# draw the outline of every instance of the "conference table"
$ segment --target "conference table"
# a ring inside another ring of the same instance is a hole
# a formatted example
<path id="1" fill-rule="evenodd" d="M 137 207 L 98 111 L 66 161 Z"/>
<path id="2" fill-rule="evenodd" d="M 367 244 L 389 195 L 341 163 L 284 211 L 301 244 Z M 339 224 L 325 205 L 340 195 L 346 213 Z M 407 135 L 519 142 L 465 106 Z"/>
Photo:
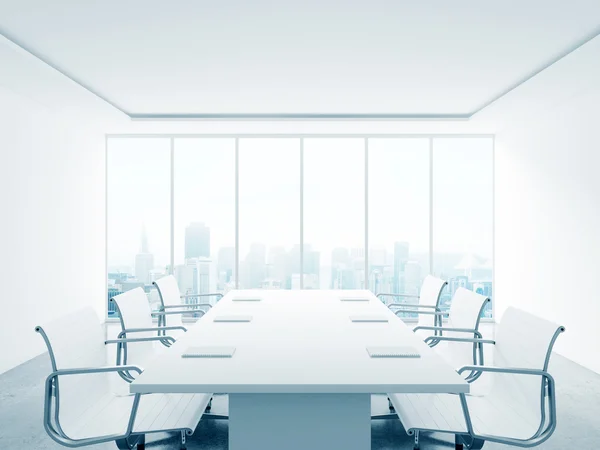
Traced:
<path id="1" fill-rule="evenodd" d="M 131 393 L 229 393 L 229 449 L 295 450 L 322 449 L 366 450 L 371 446 L 371 393 L 468 393 L 469 385 L 447 363 L 412 332 L 410 328 L 368 290 L 235 290 L 228 293 L 157 359 L 153 360 L 130 386 Z M 371 357 L 366 348 L 410 347 L 420 354 L 419 358 Z M 191 347 L 235 348 L 232 357 L 183 358 Z"/>

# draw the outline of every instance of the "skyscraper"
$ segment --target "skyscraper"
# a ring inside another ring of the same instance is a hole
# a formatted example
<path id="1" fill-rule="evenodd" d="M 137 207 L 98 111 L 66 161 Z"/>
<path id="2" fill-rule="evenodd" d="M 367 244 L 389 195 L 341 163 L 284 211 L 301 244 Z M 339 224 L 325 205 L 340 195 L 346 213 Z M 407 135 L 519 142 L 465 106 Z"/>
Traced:
<path id="1" fill-rule="evenodd" d="M 154 259 L 153 254 L 149 253 L 148 246 L 148 240 L 145 226 L 142 226 L 140 251 L 135 258 L 135 275 L 137 280 L 142 283 L 147 284 L 151 282 L 150 276 L 150 272 L 154 267 Z"/>
<path id="2" fill-rule="evenodd" d="M 240 283 L 242 288 L 252 289 L 253 288 L 260 288 L 266 277 L 266 246 L 261 243 L 252 243 L 240 270 Z"/>
<path id="3" fill-rule="evenodd" d="M 414 261 L 408 261 L 405 265 L 405 293 L 411 295 L 418 295 L 422 281 L 421 267 L 418 262 Z"/>
<path id="4" fill-rule="evenodd" d="M 225 285 L 231 282 L 235 279 L 235 247 L 223 247 L 219 249 L 217 259 L 217 272 L 218 284 L 217 289 L 221 290 L 225 289 Z"/>
<path id="5" fill-rule="evenodd" d="M 406 242 L 396 242 L 394 245 L 394 291 L 397 293 L 405 293 L 405 266 L 408 261 L 409 249 L 409 244 Z"/>
<path id="6" fill-rule="evenodd" d="M 201 294 L 213 293 L 216 292 L 216 277 L 214 276 L 215 264 L 208 258 L 198 258 L 195 265 L 196 289 L 195 288 L 196 293 Z M 211 298 L 210 300 L 215 300 Z"/>
<path id="7" fill-rule="evenodd" d="M 333 289 L 350 288 L 354 288 L 354 284 L 350 267 L 351 263 L 350 254 L 347 248 L 335 248 L 332 250 L 331 263 L 331 283 L 329 287 Z"/>
<path id="8" fill-rule="evenodd" d="M 206 258 L 210 257 L 210 229 L 203 222 L 193 222 L 186 228 L 185 235 L 185 259 L 204 257 Z"/>
<path id="9" fill-rule="evenodd" d="M 192 294 L 194 286 L 194 269 L 192 263 L 191 265 L 189 260 L 186 264 L 180 265 L 175 266 L 174 272 L 173 274 L 176 278 L 179 289 L 182 294 Z"/>

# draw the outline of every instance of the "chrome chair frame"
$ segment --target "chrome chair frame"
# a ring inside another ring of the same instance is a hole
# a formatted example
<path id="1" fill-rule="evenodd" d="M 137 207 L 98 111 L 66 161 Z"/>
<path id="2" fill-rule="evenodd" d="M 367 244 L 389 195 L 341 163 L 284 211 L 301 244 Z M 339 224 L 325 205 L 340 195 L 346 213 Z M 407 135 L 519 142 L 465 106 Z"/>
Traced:
<path id="1" fill-rule="evenodd" d="M 386 306 L 391 309 L 395 307 L 400 309 L 394 313 L 398 316 L 401 312 L 429 315 L 434 315 L 434 325 L 441 327 L 444 314 L 447 314 L 442 311 L 439 305 L 441 298 L 441 293 L 448 284 L 446 280 L 439 290 L 435 305 L 422 305 L 418 303 L 392 303 Z M 408 298 L 419 299 L 421 295 L 419 295 L 388 293 L 380 293 L 376 295 L 380 300 L 384 297 L 401 298 Z M 433 311 L 421 310 L 418 308 L 433 309 Z M 409 308 L 404 310 L 403 308 Z"/>
<path id="2" fill-rule="evenodd" d="M 540 403 L 540 423 L 536 432 L 527 439 L 518 439 L 493 435 L 477 434 L 474 429 L 467 401 L 467 394 L 459 394 L 462 409 L 468 433 L 455 435 L 455 448 L 459 450 L 466 448 L 470 450 L 480 450 L 486 441 L 525 448 L 537 446 L 549 439 L 556 427 L 557 418 L 556 409 L 556 395 L 554 378 L 548 371 L 549 362 L 555 342 L 559 335 L 565 331 L 565 327 L 559 326 L 553 335 L 547 350 L 543 368 L 539 369 L 487 366 L 480 365 L 464 366 L 456 371 L 461 375 L 467 371 L 471 372 L 467 379 L 473 381 L 479 376 L 473 378 L 475 373 L 480 375 L 485 372 L 513 374 L 527 376 L 541 376 Z M 483 344 L 495 345 L 495 341 L 476 338 L 464 338 L 431 336 L 425 340 L 443 340 L 459 342 L 473 342 L 481 352 Z M 439 430 L 427 429 L 408 429 L 407 434 L 415 436 L 415 448 L 418 448 L 419 436 L 419 431 L 443 432 Z"/>
<path id="3" fill-rule="evenodd" d="M 166 305 L 159 284 L 155 281 L 151 284 L 153 284 L 158 291 L 161 304 L 160 310 L 152 314 L 158 317 L 158 326 L 165 326 L 167 317 L 165 316 L 178 314 L 201 313 L 201 317 L 207 312 L 200 308 L 207 308 L 209 309 L 213 307 L 208 303 L 186 304 Z M 220 293 L 203 293 L 201 294 L 192 294 L 180 295 L 179 299 L 211 297 L 217 297 L 217 303 L 224 295 Z M 175 311 L 166 311 L 170 309 Z"/>
<path id="4" fill-rule="evenodd" d="M 41 326 L 36 326 L 35 331 L 41 335 L 47 347 L 53 372 L 46 378 L 44 389 L 44 414 L 43 418 L 44 428 L 52 440 L 66 447 L 74 448 L 114 441 L 119 449 L 132 449 L 137 446 L 139 450 L 143 449 L 145 445 L 145 434 L 132 433 L 142 393 L 135 393 L 125 433 L 118 435 L 114 434 L 82 439 L 75 439 L 68 436 L 61 426 L 59 417 L 60 405 L 60 388 L 59 379 L 64 376 L 94 374 L 98 373 L 117 372 L 126 382 L 131 383 L 134 379 L 129 372 L 143 373 L 143 369 L 135 365 L 124 365 L 62 369 L 57 368 L 55 355 L 47 335 Z M 157 337 L 129 338 L 106 340 L 105 344 L 117 344 L 118 351 L 124 343 L 152 341 L 160 341 L 166 337 Z M 160 430 L 167 432 L 181 432 L 182 448 L 185 448 L 186 435 L 191 435 L 194 430 L 186 429 L 177 429 L 173 430 Z M 167 336 L 166 338 L 174 341 L 173 337 Z"/>

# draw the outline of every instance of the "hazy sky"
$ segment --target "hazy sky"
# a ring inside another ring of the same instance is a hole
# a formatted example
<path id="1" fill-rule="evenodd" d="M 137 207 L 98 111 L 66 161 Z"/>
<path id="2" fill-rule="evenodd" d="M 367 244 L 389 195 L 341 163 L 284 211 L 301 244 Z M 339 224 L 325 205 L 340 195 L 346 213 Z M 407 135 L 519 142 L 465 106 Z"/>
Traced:
<path id="1" fill-rule="evenodd" d="M 134 255 L 139 251 L 142 224 L 146 227 L 150 250 L 155 256 L 156 266 L 166 266 L 170 257 L 170 144 L 168 139 L 123 139 L 111 138 L 108 149 L 108 265 L 133 266 Z M 322 138 L 304 140 L 304 242 L 321 252 L 321 265 L 327 265 L 334 247 L 364 248 L 365 163 L 364 140 L 355 138 L 339 139 Z M 492 240 L 492 141 L 488 138 L 434 139 L 433 177 L 434 252 L 472 252 L 491 258 Z M 240 261 L 244 258 L 252 242 L 289 248 L 300 242 L 300 141 L 296 139 L 257 139 L 240 139 L 239 150 L 239 197 Z M 429 144 L 427 139 L 369 139 L 369 248 L 386 248 L 391 252 L 395 241 L 409 241 L 411 252 L 428 252 L 429 241 Z M 184 138 L 175 140 L 174 180 L 175 196 L 175 263 L 183 263 L 185 227 L 192 221 L 204 222 L 211 230 L 211 252 L 215 258 L 220 247 L 235 245 L 235 143 L 233 139 L 210 139 Z"/>

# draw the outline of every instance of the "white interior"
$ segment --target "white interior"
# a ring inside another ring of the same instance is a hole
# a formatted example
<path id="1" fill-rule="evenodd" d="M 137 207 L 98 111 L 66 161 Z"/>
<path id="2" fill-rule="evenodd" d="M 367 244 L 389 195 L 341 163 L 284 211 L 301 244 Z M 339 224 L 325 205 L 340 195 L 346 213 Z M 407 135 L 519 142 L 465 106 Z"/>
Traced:
<path id="1" fill-rule="evenodd" d="M 468 133 L 484 132 L 496 134 L 495 167 L 495 307 L 498 320 L 507 306 L 517 306 L 565 326 L 567 331 L 557 344 L 558 352 L 600 373 L 597 319 L 599 312 L 595 282 L 600 266 L 598 262 L 600 217 L 597 199 L 600 188 L 596 171 L 600 162 L 597 106 L 600 99 L 600 37 L 596 37 L 466 121 L 462 121 L 302 122 L 292 121 L 270 122 L 131 122 L 127 116 L 9 41 L 0 37 L 0 146 L 3 164 L 0 178 L 3 218 L 0 224 L 2 290 L 0 340 L 19 344 L 0 347 L 0 373 L 43 352 L 43 343 L 33 331 L 35 325 L 87 305 L 93 307 L 100 316 L 105 315 L 105 176 L 104 133 L 174 132 L 215 133 L 281 132 Z M 514 59 L 527 63 L 493 78 L 484 73 L 478 95 L 465 94 L 459 87 L 432 80 L 419 93 L 423 103 L 408 99 L 407 110 L 467 112 L 564 49 L 597 27 L 597 2 L 578 2 L 567 10 L 558 7 L 560 2 L 546 2 L 536 27 L 524 27 L 536 50 L 535 56 L 526 49 Z M 93 76 L 107 83 L 106 94 L 122 98 L 132 111 L 168 112 L 190 107 L 185 98 L 181 103 L 146 103 L 145 93 L 151 88 L 138 75 L 125 71 L 123 76 L 108 77 L 106 72 L 128 62 L 122 55 L 116 60 L 80 61 L 68 60 L 45 52 L 68 52 L 69 29 L 61 39 L 19 26 L 19 11 L 1 10 L 0 30 L 27 40 L 41 53 L 83 78 Z M 438 74 L 441 68 L 466 67 L 449 52 L 444 58 L 431 72 Z M 314 95 L 325 100 L 324 106 L 352 111 L 353 105 Z M 506 54 L 506 48 L 495 49 L 484 42 L 482 52 L 474 56 Z M 521 43 L 523 30 L 515 29 L 501 38 Z M 39 13 L 58 14 L 62 9 L 55 4 Z M 462 76 L 464 72 L 455 68 L 447 78 Z M 565 21 L 545 31 L 558 17 Z M 261 74 L 245 79 L 251 86 Z M 479 83 L 467 77 L 460 84 Z M 283 86 L 298 95 L 306 92 Z M 180 83 L 183 94 L 191 85 Z M 485 20 L 477 29 L 485 34 Z M 362 90 L 363 86 L 349 86 L 348 90 Z M 138 69 L 148 74 L 142 60 Z M 124 91 L 132 93 L 130 98 L 120 97 Z M 111 34 L 97 29 L 97 35 Z M 392 89 L 383 79 L 381 86 Z"/>
<path id="2" fill-rule="evenodd" d="M 99 236 L 104 235 L 104 135 L 92 122 L 78 120 L 56 110 L 56 106 L 36 94 L 43 84 L 54 90 L 54 74 L 41 64 L 17 52 L 5 42 L 0 41 L 0 149 L 2 156 L 0 183 L 2 218 L 0 222 L 0 259 L 3 289 L 0 301 L 3 319 L 0 328 L 0 339 L 7 344 L 0 349 L 0 373 L 29 359 L 45 350 L 43 342 L 33 330 L 35 326 L 86 305 L 94 308 L 100 317 L 104 316 L 104 242 Z"/>
<path id="3" fill-rule="evenodd" d="M 598 106 L 600 99 L 600 37 L 592 41 L 496 104 L 489 112 L 489 119 L 498 121 L 495 156 L 495 293 L 497 318 L 509 306 L 516 306 L 565 326 L 567 330 L 556 343 L 557 351 L 596 372 L 600 372 L 600 357 L 597 349 L 600 333 L 596 318 L 600 312 L 596 291 L 596 281 L 600 268 L 598 256 L 600 252 L 600 211 L 598 207 L 600 148 Z"/>
<path id="4" fill-rule="evenodd" d="M 413 2 L 366 1 L 338 2 L 305 1 L 301 3 L 258 1 L 168 3 L 160 0 L 81 2 L 74 0 L 25 0 L 0 4 L 0 31 L 51 64 L 130 114 L 261 113 L 298 113 L 470 115 L 514 85 L 522 81 L 597 32 L 600 4 L 594 0 L 572 0 L 567 5 L 561 0 L 502 1 L 483 5 L 477 0 Z"/>

